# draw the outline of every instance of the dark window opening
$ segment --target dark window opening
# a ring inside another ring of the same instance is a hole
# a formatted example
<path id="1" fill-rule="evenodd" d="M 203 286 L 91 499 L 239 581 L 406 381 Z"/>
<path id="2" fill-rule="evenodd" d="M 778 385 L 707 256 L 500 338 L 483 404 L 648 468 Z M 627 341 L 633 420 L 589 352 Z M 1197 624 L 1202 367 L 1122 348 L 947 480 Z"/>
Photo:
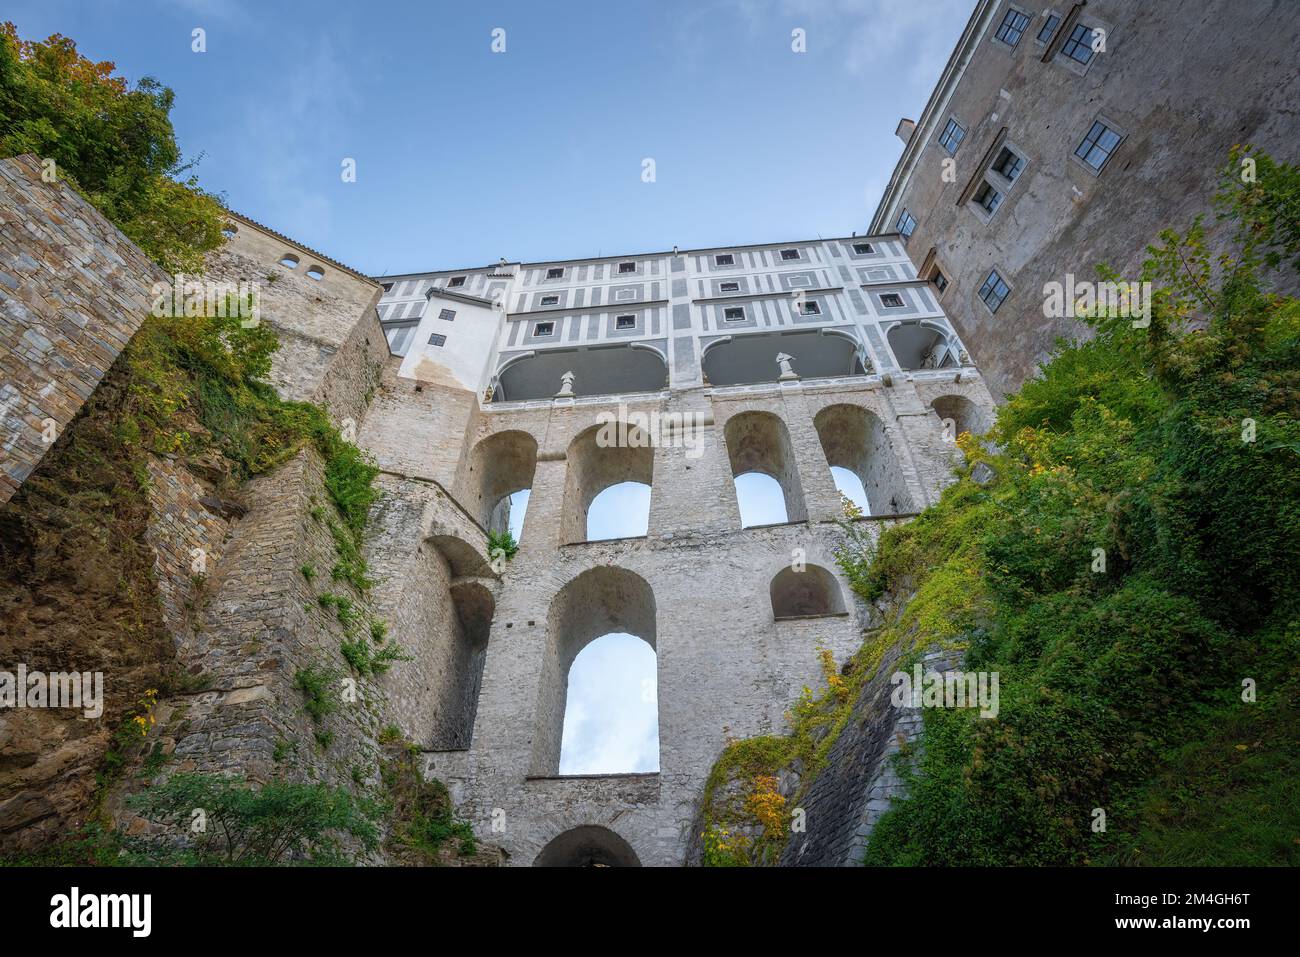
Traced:
<path id="1" fill-rule="evenodd" d="M 1014 48 L 1018 43 L 1030 21 L 1029 15 L 1011 8 L 1006 14 L 995 35 L 999 39 Z"/>
<path id="2" fill-rule="evenodd" d="M 441 347 L 445 345 L 446 339 L 445 335 L 435 333 L 430 336 L 428 344 Z"/>
<path id="3" fill-rule="evenodd" d="M 996 270 L 992 270 L 979 291 L 979 296 L 992 312 L 996 312 L 1009 293 L 1009 288 L 1005 282 Z"/>

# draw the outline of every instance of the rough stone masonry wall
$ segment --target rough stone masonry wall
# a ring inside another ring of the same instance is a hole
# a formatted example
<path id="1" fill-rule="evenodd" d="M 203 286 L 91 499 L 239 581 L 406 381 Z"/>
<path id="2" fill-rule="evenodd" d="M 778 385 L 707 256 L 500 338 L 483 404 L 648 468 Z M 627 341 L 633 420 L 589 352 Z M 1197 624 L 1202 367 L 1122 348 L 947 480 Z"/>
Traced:
<path id="1" fill-rule="evenodd" d="M 79 194 L 63 183 L 44 183 L 38 158 L 28 155 L 0 160 L 0 504 L 8 501 L 50 448 L 46 420 L 52 420 L 56 435 L 71 421 L 150 310 L 152 284 L 164 277 L 160 269 Z"/>

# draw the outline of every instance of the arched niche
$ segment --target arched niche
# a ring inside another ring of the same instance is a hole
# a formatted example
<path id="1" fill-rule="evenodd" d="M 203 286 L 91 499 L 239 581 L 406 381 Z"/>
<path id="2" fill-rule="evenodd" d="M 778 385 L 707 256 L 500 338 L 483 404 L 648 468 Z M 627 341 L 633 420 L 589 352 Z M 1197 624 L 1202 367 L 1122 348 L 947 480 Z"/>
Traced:
<path id="1" fill-rule="evenodd" d="M 455 613 L 455 625 L 451 648 L 446 656 L 447 667 L 438 672 L 440 685 L 437 689 L 440 714 L 435 738 L 431 743 L 432 750 L 453 750 L 469 748 L 476 713 L 495 603 L 491 591 L 481 581 L 453 581 L 449 594 Z"/>
<path id="2" fill-rule="evenodd" d="M 613 566 L 599 566 L 583 572 L 563 586 L 552 600 L 547 613 L 547 642 L 540 674 L 532 766 L 535 776 L 554 776 L 558 774 L 569 671 L 578 653 L 596 638 L 615 632 L 630 634 L 646 642 L 654 649 L 656 642 L 656 609 L 653 591 L 645 579 L 633 572 Z"/>
<path id="3" fill-rule="evenodd" d="M 770 596 L 774 620 L 795 618 L 840 615 L 847 611 L 839 583 L 830 571 L 818 565 L 804 565 L 801 571 L 791 567 L 785 567 L 774 576 L 770 584 Z"/>
<path id="4" fill-rule="evenodd" d="M 879 417 L 861 406 L 846 404 L 835 404 L 821 409 L 813 420 L 829 467 L 844 468 L 856 475 L 862 483 L 872 515 L 885 515 L 909 512 L 914 506 L 888 432 Z"/>
<path id="5" fill-rule="evenodd" d="M 725 440 L 734 479 L 752 472 L 757 472 L 770 476 L 780 485 L 785 501 L 787 522 L 799 522 L 808 519 L 795 456 L 787 427 L 780 417 L 770 412 L 753 410 L 739 413 L 728 419 L 724 431 Z"/>
<path id="6" fill-rule="evenodd" d="M 969 433 L 973 436 L 982 435 L 992 425 L 988 412 L 963 395 L 941 395 L 929 403 L 943 423 L 952 425 L 951 434 L 947 437 L 954 439 L 963 433 Z"/>
<path id="7" fill-rule="evenodd" d="M 479 442 L 471 452 L 468 476 L 469 494 L 469 509 L 485 529 L 495 532 L 506 530 L 509 522 L 508 510 L 502 507 L 502 503 L 515 493 L 530 488 L 535 474 L 538 448 L 536 439 L 530 433 L 520 430 L 507 430 L 492 434 Z"/>
<path id="8" fill-rule="evenodd" d="M 929 369 L 952 368 L 959 365 L 959 351 L 955 338 L 948 333 L 927 323 L 919 322 L 905 322 L 894 326 L 887 331 L 888 342 L 900 369 L 907 371 Z"/>
<path id="9" fill-rule="evenodd" d="M 665 357 L 658 348 L 639 342 L 623 345 L 543 349 L 509 360 L 497 370 L 493 400 L 497 402 L 549 399 L 561 391 L 563 376 L 570 372 L 574 373 L 572 392 L 577 397 L 657 391 L 665 387 L 668 371 Z"/>
<path id="10" fill-rule="evenodd" d="M 572 440 L 566 453 L 565 493 L 561 519 L 562 543 L 569 544 L 587 541 L 587 517 L 592 501 L 607 488 L 627 482 L 634 482 L 653 487 L 654 450 L 647 435 L 631 424 L 622 430 L 603 425 L 589 427 Z"/>
<path id="11" fill-rule="evenodd" d="M 640 867 L 641 863 L 631 845 L 614 831 L 602 826 L 584 825 L 567 830 L 550 841 L 539 854 L 534 863 L 534 867 Z"/>

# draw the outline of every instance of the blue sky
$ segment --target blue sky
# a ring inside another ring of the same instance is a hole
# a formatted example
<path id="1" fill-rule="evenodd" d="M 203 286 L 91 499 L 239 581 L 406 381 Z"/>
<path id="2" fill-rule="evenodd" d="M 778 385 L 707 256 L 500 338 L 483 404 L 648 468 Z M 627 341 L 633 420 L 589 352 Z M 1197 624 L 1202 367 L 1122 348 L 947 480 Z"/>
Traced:
<path id="1" fill-rule="evenodd" d="M 973 0 L 677 0 L 600 2 L 276 2 L 245 0 L 7 0 L 5 14 L 26 38 L 64 32 L 91 58 L 113 60 L 130 81 L 151 73 L 177 92 L 173 120 L 186 155 L 203 157 L 197 171 L 205 187 L 223 193 L 232 207 L 369 274 L 485 264 L 500 258 L 541 260 L 848 234 L 864 230 L 902 147 L 892 131 L 901 115 L 917 117 L 973 6 Z M 340 181 L 343 158 L 356 159 L 357 182 Z M 206 30 L 207 53 L 191 52 L 192 29 Z M 807 53 L 791 52 L 791 30 L 805 30 Z M 505 29 L 505 53 L 491 52 L 494 28 Z M 655 182 L 642 182 L 642 160 L 655 160 Z"/>

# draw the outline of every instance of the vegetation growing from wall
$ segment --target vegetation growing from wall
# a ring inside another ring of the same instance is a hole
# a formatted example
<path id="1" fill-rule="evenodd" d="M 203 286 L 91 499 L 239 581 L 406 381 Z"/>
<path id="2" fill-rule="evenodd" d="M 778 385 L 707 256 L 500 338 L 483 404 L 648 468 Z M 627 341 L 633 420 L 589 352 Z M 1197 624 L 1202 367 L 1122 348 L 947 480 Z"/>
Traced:
<path id="1" fill-rule="evenodd" d="M 1155 290 L 1150 326 L 1135 328 L 1130 318 L 1096 316 L 1096 337 L 1082 345 L 1060 344 L 1052 360 L 1001 409 L 987 448 L 962 435 L 966 464 L 936 506 L 883 534 L 874 561 L 844 567 L 859 594 L 895 609 L 880 635 L 916 649 L 940 645 L 965 649 L 964 669 L 1000 674 L 998 716 L 982 719 L 974 709 L 924 709 L 924 748 L 899 763 L 910 794 L 881 818 L 869 840 L 865 862 L 879 865 L 1146 864 L 1300 864 L 1300 801 L 1293 785 L 1300 773 L 1300 625 L 1294 577 L 1300 549 L 1300 302 L 1264 291 L 1273 263 L 1286 264 L 1295 221 L 1277 213 L 1295 205 L 1297 169 L 1240 149 L 1234 153 L 1215 203 L 1237 240 L 1230 256 L 1210 257 L 1199 221 L 1184 234 L 1162 232 L 1144 269 Z M 801 732 L 797 721 L 792 738 L 736 743 L 722 757 L 752 776 L 779 773 Z M 1247 154 L 1259 160 L 1253 184 L 1237 175 Z M 980 462 L 992 469 L 993 480 L 971 478 Z"/>
<path id="2" fill-rule="evenodd" d="M 56 34 L 45 41 L 21 41 L 12 22 L 0 25 L 0 158 L 29 153 L 54 162 L 58 179 L 70 183 L 154 260 L 170 271 L 199 271 L 203 254 L 221 245 L 224 219 L 221 201 L 201 189 L 180 154 L 169 116 L 175 94 L 153 78 L 145 77 L 132 90 L 110 62 L 95 63 L 80 55 L 71 39 Z"/>
<path id="3" fill-rule="evenodd" d="M 456 816 L 449 792 L 442 782 L 425 778 L 417 766 L 419 748 L 400 740 L 400 731 L 385 728 L 386 756 L 381 765 L 381 779 L 387 794 L 387 810 L 393 826 L 385 847 L 392 859 L 400 863 L 419 865 L 440 865 L 458 857 L 473 857 L 479 850 L 470 823 Z"/>

